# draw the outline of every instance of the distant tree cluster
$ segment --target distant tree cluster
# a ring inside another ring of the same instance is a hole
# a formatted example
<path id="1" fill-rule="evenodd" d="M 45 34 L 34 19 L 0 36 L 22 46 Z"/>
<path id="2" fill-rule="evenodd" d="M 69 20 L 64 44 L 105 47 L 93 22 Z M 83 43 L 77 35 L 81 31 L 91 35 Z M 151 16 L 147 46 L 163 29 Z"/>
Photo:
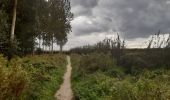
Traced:
<path id="1" fill-rule="evenodd" d="M 63 46 L 67 41 L 67 36 L 70 31 L 71 31 L 71 27 L 70 23 L 73 18 L 73 15 L 70 10 L 71 10 L 70 0 L 0 0 L 0 52 L 3 53 L 8 56 L 14 54 L 19 54 L 23 55 L 28 54 L 34 52 L 37 47 L 42 50 L 49 46 L 49 50 L 53 51 L 53 48 L 54 44 L 60 45 L 61 51 Z M 12 45 L 13 48 L 11 48 L 11 43 Z M 16 16 L 15 18 L 15 14 L 16 12 Z"/>
<path id="2" fill-rule="evenodd" d="M 105 38 L 104 40 L 100 41 L 93 45 L 87 45 L 79 47 L 78 47 L 71 49 L 71 52 L 76 53 L 83 53 L 88 54 L 86 53 L 97 52 L 95 51 L 99 52 L 103 52 L 105 53 L 110 52 L 112 53 L 116 51 L 121 51 L 126 48 L 125 40 L 121 39 L 118 33 L 117 36 L 114 38 Z"/>
<path id="3" fill-rule="evenodd" d="M 129 67 L 131 67 L 133 64 L 139 66 L 162 66 L 160 65 L 169 66 L 170 64 L 169 65 L 170 51 L 170 34 L 164 34 L 159 31 L 159 32 L 151 36 L 151 37 L 146 44 L 147 48 L 130 49 L 126 48 L 126 45 L 125 40 L 121 39 L 119 35 L 118 34 L 116 38 L 106 38 L 102 41 L 99 42 L 94 45 L 90 45 L 74 48 L 70 51 L 73 53 L 84 54 L 94 53 L 94 52 L 107 54 L 110 53 L 112 58 L 116 60 L 118 65 Z"/>
<path id="4" fill-rule="evenodd" d="M 88 45 L 84 46 L 71 49 L 70 53 L 71 52 L 73 53 L 86 54 L 96 52 L 102 53 L 101 52 L 106 54 L 109 53 L 110 53 L 112 57 L 114 57 L 117 61 L 118 65 L 119 64 L 120 58 L 124 53 L 124 51 L 126 47 L 126 45 L 125 40 L 121 39 L 119 35 L 118 33 L 117 36 L 114 38 L 106 38 L 103 40 L 99 42 L 94 45 Z"/>

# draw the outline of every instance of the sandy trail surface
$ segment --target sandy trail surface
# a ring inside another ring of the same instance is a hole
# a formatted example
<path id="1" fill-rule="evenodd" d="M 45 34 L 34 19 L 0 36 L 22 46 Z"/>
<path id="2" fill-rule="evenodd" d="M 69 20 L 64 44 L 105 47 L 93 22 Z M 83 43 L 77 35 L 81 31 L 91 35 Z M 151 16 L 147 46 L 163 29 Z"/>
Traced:
<path id="1" fill-rule="evenodd" d="M 56 100 L 72 100 L 73 98 L 73 93 L 71 87 L 71 72 L 72 68 L 71 65 L 70 56 L 67 56 L 67 63 L 68 61 L 66 73 L 64 74 L 62 86 L 61 84 L 60 88 L 55 95 Z"/>

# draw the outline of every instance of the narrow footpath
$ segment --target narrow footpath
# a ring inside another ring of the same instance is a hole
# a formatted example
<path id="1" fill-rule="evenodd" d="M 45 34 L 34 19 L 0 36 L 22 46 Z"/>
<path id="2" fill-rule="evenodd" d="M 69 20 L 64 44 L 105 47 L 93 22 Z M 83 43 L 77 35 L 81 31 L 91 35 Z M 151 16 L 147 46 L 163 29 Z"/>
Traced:
<path id="1" fill-rule="evenodd" d="M 73 93 L 71 87 L 71 72 L 72 68 L 71 65 L 70 56 L 67 56 L 67 63 L 68 61 L 66 73 L 64 74 L 62 86 L 61 84 L 60 88 L 55 95 L 56 100 L 72 100 L 73 98 Z"/>

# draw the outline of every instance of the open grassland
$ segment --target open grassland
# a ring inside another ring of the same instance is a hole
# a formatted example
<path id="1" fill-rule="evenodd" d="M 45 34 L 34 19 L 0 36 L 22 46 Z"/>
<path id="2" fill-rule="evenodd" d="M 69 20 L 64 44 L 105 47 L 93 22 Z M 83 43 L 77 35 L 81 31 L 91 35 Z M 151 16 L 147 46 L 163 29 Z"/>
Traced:
<path id="1" fill-rule="evenodd" d="M 66 64 L 66 55 L 57 54 L 55 55 L 45 55 L 27 56 L 23 58 L 14 57 L 9 63 L 1 54 L 0 59 L 0 92 L 1 90 L 0 96 L 0 100 L 52 100 L 54 99 L 54 95 L 56 91 L 59 87 L 62 82 L 62 76 L 63 76 Z"/>
<path id="2" fill-rule="evenodd" d="M 72 86 L 76 100 L 169 100 L 170 98 L 170 71 L 167 67 L 159 66 L 161 67 L 150 68 L 143 66 L 141 69 L 139 65 L 143 64 L 140 59 L 138 62 L 138 58 L 135 63 L 129 63 L 131 67 L 125 66 L 118 66 L 115 61 L 111 58 L 110 54 L 96 53 L 93 53 L 84 55 L 72 54 L 71 57 L 72 65 L 73 69 L 72 82 Z M 127 62 L 132 62 L 128 60 L 130 59 L 126 59 Z"/>

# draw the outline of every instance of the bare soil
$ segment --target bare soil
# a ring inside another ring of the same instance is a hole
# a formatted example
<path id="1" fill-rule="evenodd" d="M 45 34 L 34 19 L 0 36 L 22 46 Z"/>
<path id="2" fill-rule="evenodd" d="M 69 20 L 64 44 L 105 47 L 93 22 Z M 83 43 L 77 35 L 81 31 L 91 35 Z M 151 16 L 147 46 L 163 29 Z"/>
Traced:
<path id="1" fill-rule="evenodd" d="M 62 86 L 61 84 L 60 88 L 55 95 L 56 100 L 72 100 L 73 98 L 73 93 L 71 87 L 71 70 L 72 70 L 70 58 L 71 57 L 67 56 L 67 63 L 68 61 L 66 73 L 64 74 Z"/>

